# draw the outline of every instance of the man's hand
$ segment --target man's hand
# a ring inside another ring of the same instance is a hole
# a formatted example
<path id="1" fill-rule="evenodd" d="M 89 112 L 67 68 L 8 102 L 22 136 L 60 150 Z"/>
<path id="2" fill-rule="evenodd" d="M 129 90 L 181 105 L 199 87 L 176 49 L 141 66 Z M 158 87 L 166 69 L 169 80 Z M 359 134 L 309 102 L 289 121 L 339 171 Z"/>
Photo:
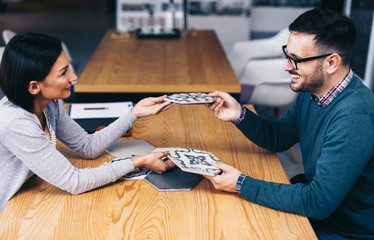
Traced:
<path id="1" fill-rule="evenodd" d="M 213 97 L 217 97 L 216 101 L 210 104 L 206 104 L 206 105 L 213 113 L 215 117 L 223 121 L 229 122 L 230 121 L 234 121 L 238 119 L 240 117 L 241 113 L 241 107 L 239 103 L 231 96 L 227 93 L 217 91 L 209 94 L 209 95 Z"/>
<path id="2" fill-rule="evenodd" d="M 164 100 L 166 97 L 166 95 L 159 97 L 151 97 L 143 99 L 136 104 L 131 110 L 133 114 L 136 118 L 140 118 L 155 115 L 161 112 L 166 110 L 175 105 L 171 102 L 166 101 L 165 103 Z"/>
<path id="3" fill-rule="evenodd" d="M 241 173 L 239 170 L 233 167 L 218 161 L 212 161 L 212 164 L 222 170 L 222 173 L 218 175 L 214 176 L 208 176 L 204 175 L 204 178 L 205 177 L 211 181 L 213 185 L 217 190 L 221 190 L 223 191 L 236 193 L 236 191 L 237 181 Z"/>

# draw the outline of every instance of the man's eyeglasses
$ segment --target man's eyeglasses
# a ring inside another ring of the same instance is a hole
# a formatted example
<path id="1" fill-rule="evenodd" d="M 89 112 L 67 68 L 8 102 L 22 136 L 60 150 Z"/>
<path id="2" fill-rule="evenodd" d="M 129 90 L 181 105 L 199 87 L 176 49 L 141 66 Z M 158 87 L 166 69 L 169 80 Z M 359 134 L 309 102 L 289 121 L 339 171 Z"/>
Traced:
<path id="1" fill-rule="evenodd" d="M 322 55 L 310 57 L 307 58 L 295 59 L 289 56 L 287 51 L 286 49 L 287 45 L 283 45 L 282 48 L 284 54 L 289 63 L 295 69 L 293 70 L 297 70 L 297 63 L 309 61 L 317 59 L 326 57 L 332 54 L 333 53 L 330 53 Z"/>

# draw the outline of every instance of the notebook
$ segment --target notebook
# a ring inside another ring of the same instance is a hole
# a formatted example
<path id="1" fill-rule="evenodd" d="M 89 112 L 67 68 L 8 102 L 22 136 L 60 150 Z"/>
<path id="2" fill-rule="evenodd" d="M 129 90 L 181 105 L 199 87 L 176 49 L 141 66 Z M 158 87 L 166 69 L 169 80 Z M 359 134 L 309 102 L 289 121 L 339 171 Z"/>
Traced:
<path id="1" fill-rule="evenodd" d="M 153 150 L 157 148 L 155 147 L 146 141 L 144 140 L 117 140 L 117 141 L 107 148 L 106 152 L 114 157 L 118 158 L 141 156 L 139 155 L 144 155 L 153 151 Z"/>

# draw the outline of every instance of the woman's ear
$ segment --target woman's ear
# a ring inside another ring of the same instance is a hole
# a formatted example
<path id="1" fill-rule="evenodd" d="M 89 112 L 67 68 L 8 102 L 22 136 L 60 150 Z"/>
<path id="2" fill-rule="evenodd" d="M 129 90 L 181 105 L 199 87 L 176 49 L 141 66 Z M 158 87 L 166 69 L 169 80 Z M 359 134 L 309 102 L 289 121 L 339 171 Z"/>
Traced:
<path id="1" fill-rule="evenodd" d="M 28 90 L 32 95 L 36 95 L 39 94 L 40 90 L 39 83 L 38 81 L 30 81 L 28 88 Z"/>

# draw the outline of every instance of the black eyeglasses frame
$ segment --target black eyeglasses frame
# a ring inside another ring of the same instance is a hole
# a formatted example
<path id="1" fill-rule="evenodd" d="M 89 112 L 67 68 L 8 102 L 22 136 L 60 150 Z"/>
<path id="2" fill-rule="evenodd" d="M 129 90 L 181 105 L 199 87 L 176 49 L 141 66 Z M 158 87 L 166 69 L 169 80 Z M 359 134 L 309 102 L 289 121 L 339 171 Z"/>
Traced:
<path id="1" fill-rule="evenodd" d="M 282 48 L 284 54 L 286 58 L 294 68 L 294 70 L 298 70 L 297 66 L 297 62 L 298 63 L 309 61 L 326 57 L 334 53 L 330 53 L 317 56 L 309 57 L 307 58 L 295 59 L 289 56 L 286 50 L 287 45 L 283 45 Z M 292 60 L 295 64 L 293 65 L 291 61 L 289 60 Z"/>

